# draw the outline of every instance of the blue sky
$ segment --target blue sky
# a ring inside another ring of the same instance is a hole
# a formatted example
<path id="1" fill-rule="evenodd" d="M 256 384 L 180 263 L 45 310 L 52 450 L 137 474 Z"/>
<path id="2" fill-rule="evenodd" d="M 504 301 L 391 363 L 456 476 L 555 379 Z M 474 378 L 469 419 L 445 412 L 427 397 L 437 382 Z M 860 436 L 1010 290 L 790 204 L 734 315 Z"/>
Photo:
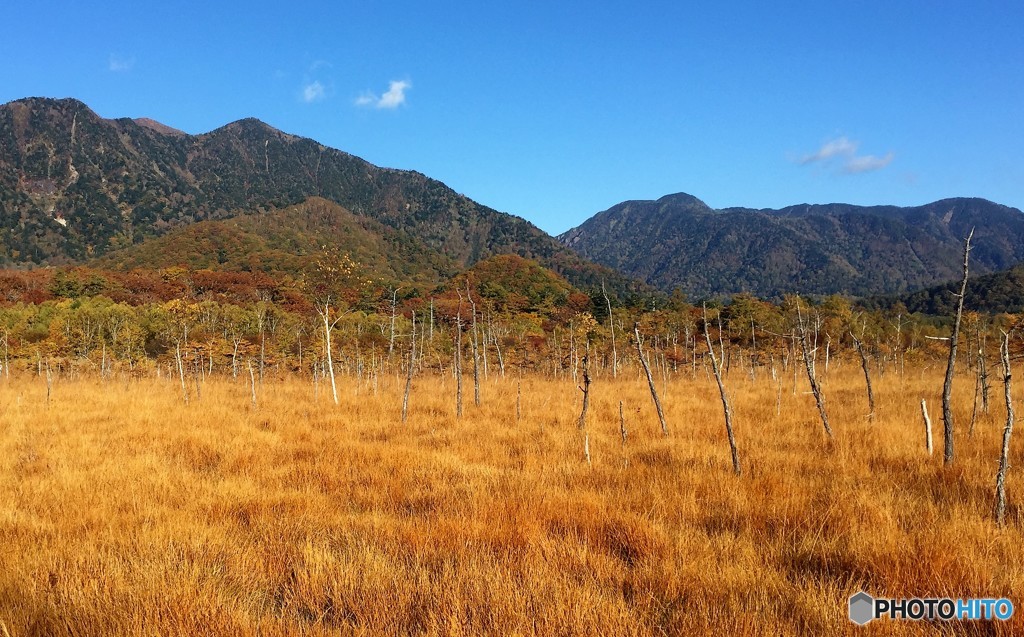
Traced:
<path id="1" fill-rule="evenodd" d="M 558 233 L 621 201 L 687 191 L 714 206 L 779 207 L 796 203 L 919 204 L 950 196 L 977 196 L 1024 209 L 1024 4 L 1015 2 L 722 2 L 718 3 L 628 2 L 266 2 L 28 2 L 7 11 L 0 27 L 0 103 L 27 96 L 76 97 L 105 117 L 149 117 L 191 133 L 203 133 L 243 117 L 255 116 L 287 132 L 306 136 L 385 166 L 421 171 L 488 206 L 527 218 L 549 232 Z"/>

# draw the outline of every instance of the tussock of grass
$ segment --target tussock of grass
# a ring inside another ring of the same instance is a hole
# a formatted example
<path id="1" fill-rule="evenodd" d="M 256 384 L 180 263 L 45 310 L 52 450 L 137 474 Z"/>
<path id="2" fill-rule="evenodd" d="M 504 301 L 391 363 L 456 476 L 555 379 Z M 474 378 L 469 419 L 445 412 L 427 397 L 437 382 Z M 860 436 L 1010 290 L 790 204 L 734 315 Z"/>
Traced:
<path id="1" fill-rule="evenodd" d="M 381 377 L 377 392 L 354 379 L 341 378 L 341 407 L 300 379 L 268 379 L 253 410 L 247 383 L 212 378 L 189 406 L 167 379 L 57 381 L 48 407 L 44 382 L 29 375 L 0 384 L 0 635 L 199 634 L 483 634 L 636 635 L 665 634 L 932 634 L 934 625 L 884 621 L 856 631 L 846 620 L 846 597 L 862 588 L 877 595 L 1007 596 L 1024 605 L 1024 478 L 1010 469 L 1008 523 L 1002 530 L 992 523 L 993 486 L 1002 417 L 999 406 L 979 422 L 972 438 L 958 432 L 956 465 L 948 469 L 924 451 L 919 398 L 935 403 L 941 380 L 935 371 L 877 379 L 878 419 L 865 420 L 860 370 L 835 364 L 824 386 L 837 438 L 826 441 L 811 396 L 784 384 L 780 417 L 775 416 L 776 386 L 735 373 L 728 380 L 744 474 L 733 476 L 715 385 L 705 376 L 680 375 L 661 388 L 671 435 L 662 437 L 644 380 L 596 378 L 588 420 L 593 465 L 586 465 L 577 421 L 579 393 L 570 381 L 529 377 L 523 380 L 523 420 L 515 421 L 516 381 L 489 380 L 483 387 L 484 404 L 456 420 L 452 379 L 416 377 L 408 422 L 400 424 L 402 379 Z M 1024 630 L 1023 612 L 1010 624 L 957 625 L 958 632 L 1010 634 Z M 618 435 L 618 400 L 624 401 L 630 434 L 625 450 Z M 955 409 L 965 433 L 971 399 L 965 388 Z M 1021 457 L 1018 436 L 1010 458 Z"/>

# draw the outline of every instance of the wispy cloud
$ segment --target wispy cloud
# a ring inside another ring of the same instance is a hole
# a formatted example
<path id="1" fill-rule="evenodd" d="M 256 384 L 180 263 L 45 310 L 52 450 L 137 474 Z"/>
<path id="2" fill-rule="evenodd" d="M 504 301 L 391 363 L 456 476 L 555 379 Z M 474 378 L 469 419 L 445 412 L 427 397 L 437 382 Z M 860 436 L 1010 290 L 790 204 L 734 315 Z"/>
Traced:
<path id="1" fill-rule="evenodd" d="M 380 109 L 394 109 L 400 106 L 406 102 L 406 93 L 412 86 L 411 82 L 403 80 L 401 81 L 391 81 L 389 84 L 389 89 L 383 94 L 379 96 L 372 92 L 366 91 L 355 100 L 355 105 L 363 107 L 370 107 Z"/>
<path id="2" fill-rule="evenodd" d="M 800 163 L 805 165 L 816 162 L 827 160 L 837 156 L 849 157 L 854 155 L 858 149 L 859 143 L 850 140 L 844 136 L 826 142 L 817 152 L 806 155 L 802 158 Z"/>
<path id="3" fill-rule="evenodd" d="M 323 84 L 318 81 L 314 81 L 303 86 L 302 97 L 303 101 L 307 103 L 315 102 L 324 99 L 326 96 L 326 90 Z"/>
<path id="4" fill-rule="evenodd" d="M 826 142 L 815 152 L 803 156 L 798 162 L 802 165 L 807 165 L 819 163 L 833 167 L 837 167 L 839 172 L 846 174 L 859 174 L 882 169 L 889 165 L 895 157 L 894 153 L 890 152 L 883 156 L 867 155 L 857 155 L 860 144 L 857 140 L 850 140 L 845 135 Z"/>
<path id="5" fill-rule="evenodd" d="M 849 174 L 856 174 L 878 170 L 888 166 L 894 158 L 894 153 L 890 152 L 885 155 L 880 157 L 871 155 L 859 156 L 855 156 L 848 159 L 842 167 L 843 172 Z"/>
<path id="6" fill-rule="evenodd" d="M 135 61 L 134 57 L 127 57 L 113 53 L 109 55 L 108 66 L 108 70 L 112 72 L 118 73 L 130 71 L 134 67 Z"/>

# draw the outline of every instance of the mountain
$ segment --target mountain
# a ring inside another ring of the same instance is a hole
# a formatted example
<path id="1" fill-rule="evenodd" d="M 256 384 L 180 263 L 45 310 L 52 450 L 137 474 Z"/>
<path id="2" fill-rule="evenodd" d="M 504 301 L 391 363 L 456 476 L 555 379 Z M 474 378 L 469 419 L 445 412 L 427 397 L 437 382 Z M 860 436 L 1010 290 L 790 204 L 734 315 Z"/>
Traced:
<path id="1" fill-rule="evenodd" d="M 594 216 L 557 239 L 583 256 L 642 280 L 667 292 L 677 288 L 696 297 L 747 292 L 764 297 L 777 297 L 787 293 L 868 295 L 900 293 L 954 279 L 961 269 L 964 237 L 975 227 L 971 267 L 979 274 L 1005 269 L 1024 260 L 1024 215 L 1021 211 L 980 199 L 948 199 L 916 207 L 875 206 L 867 207 L 842 204 L 792 206 L 778 210 L 737 208 L 715 210 L 691 195 L 679 193 L 653 201 L 626 201 Z"/>
<path id="2" fill-rule="evenodd" d="M 983 312 L 992 314 L 1001 313 L 1009 313 L 1018 314 L 1024 312 L 1024 263 L 1010 269 L 969 278 L 964 304 L 966 310 Z M 901 304 L 910 312 L 944 316 L 952 316 L 956 311 L 957 299 L 962 279 L 958 279 L 902 295 L 892 295 L 873 297 L 861 300 L 861 304 L 870 309 L 891 308 Z"/>
<path id="3" fill-rule="evenodd" d="M 642 291 L 647 288 L 617 273 L 584 260 L 523 219 L 488 208 L 419 173 L 378 167 L 357 157 L 309 139 L 289 135 L 255 119 L 243 119 L 202 135 L 190 135 L 151 120 L 103 119 L 76 99 L 29 98 L 0 105 L 0 265 L 79 263 L 112 253 L 198 222 L 223 220 L 246 214 L 259 215 L 296 206 L 314 197 L 337 205 L 354 215 L 377 223 L 359 227 L 374 234 L 386 227 L 395 234 L 380 239 L 385 244 L 404 237 L 436 252 L 433 260 L 460 269 L 495 254 L 512 253 L 536 260 L 568 278 L 575 285 L 593 288 L 605 280 L 617 291 Z M 238 225 L 232 231 L 249 232 Z"/>
<path id="4" fill-rule="evenodd" d="M 414 236 L 370 218 L 357 215 L 335 203 L 319 197 L 313 197 L 301 203 L 282 209 L 233 217 L 228 219 L 203 221 L 180 227 L 136 245 L 110 252 L 88 263 L 94 268 L 123 271 L 137 269 L 158 270 L 179 265 L 192 270 L 235 271 L 251 271 L 294 274 L 312 267 L 325 250 L 331 253 L 346 253 L 365 271 L 389 283 L 435 287 L 460 271 L 454 260 L 426 245 Z"/>
<path id="5" fill-rule="evenodd" d="M 590 308 L 591 299 L 572 286 L 568 281 L 534 261 L 514 255 L 498 255 L 479 262 L 466 271 L 453 278 L 443 291 L 464 290 L 468 284 L 498 312 L 539 312 L 550 313 L 566 308 L 576 311 L 584 311 Z"/>

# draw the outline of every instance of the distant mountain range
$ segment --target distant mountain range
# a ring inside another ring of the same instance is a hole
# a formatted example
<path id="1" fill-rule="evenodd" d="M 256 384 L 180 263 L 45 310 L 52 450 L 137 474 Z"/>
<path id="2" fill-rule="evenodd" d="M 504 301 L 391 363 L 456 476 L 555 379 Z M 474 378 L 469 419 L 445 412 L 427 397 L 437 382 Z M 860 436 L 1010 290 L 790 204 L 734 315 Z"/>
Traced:
<path id="1" fill-rule="evenodd" d="M 103 119 L 76 99 L 29 98 L 0 105 L 0 265 L 84 263 L 98 258 L 111 267 L 162 261 L 177 257 L 207 264 L 239 245 L 247 246 L 250 264 L 260 267 L 264 257 L 279 265 L 300 265 L 300 253 L 324 244 L 362 248 L 364 257 L 381 265 L 381 275 L 406 280 L 439 280 L 492 255 L 508 253 L 534 259 L 581 287 L 594 289 L 603 281 L 622 294 L 648 289 L 628 277 L 585 260 L 525 220 L 483 206 L 420 173 L 378 167 L 352 155 L 279 131 L 255 119 L 244 119 L 195 137 L 149 119 Z M 196 244 L 214 250 L 205 256 L 196 254 Z M 161 244 L 148 243 L 158 237 L 167 237 Z"/>
<path id="2" fill-rule="evenodd" d="M 604 283 L 620 300 L 678 288 L 694 298 L 747 292 L 770 298 L 793 292 L 808 294 L 899 295 L 958 277 L 963 238 L 976 227 L 971 272 L 982 274 L 1003 270 L 1024 261 L 1024 213 L 982 199 L 950 199 L 916 207 L 829 205 L 799 205 L 778 210 L 714 209 L 686 193 L 618 204 L 555 239 L 521 218 L 490 209 L 419 173 L 378 167 L 348 153 L 279 131 L 255 119 L 243 119 L 202 135 L 191 135 L 149 119 L 104 119 L 74 99 L 29 98 L 0 105 L 0 266 L 87 264 L 106 269 L 159 268 L 177 265 L 203 269 L 301 273 L 324 246 L 346 252 L 381 280 L 424 288 L 437 285 L 495 255 L 511 254 L 535 260 L 591 295 Z"/>
<path id="3" fill-rule="evenodd" d="M 1024 260 L 1024 215 L 1022 211 L 980 199 L 948 199 L 917 207 L 874 206 L 866 207 L 842 204 L 791 206 L 780 210 L 735 208 L 715 210 L 691 195 L 675 194 L 653 201 L 626 201 L 596 215 L 557 238 L 583 256 L 639 279 L 667 292 L 677 288 L 695 297 L 749 292 L 762 297 L 777 297 L 787 293 L 868 295 L 901 293 L 945 282 L 959 277 L 964 237 L 975 227 L 972 271 L 981 274 L 1006 269 Z"/>
<path id="4" fill-rule="evenodd" d="M 989 313 L 1009 313 L 1018 314 L 1024 311 L 1024 263 L 1003 271 L 970 277 L 964 300 L 965 310 Z M 956 309 L 962 278 L 901 295 L 889 295 L 864 298 L 861 303 L 871 309 L 894 308 L 901 304 L 909 312 L 951 317 Z"/>

